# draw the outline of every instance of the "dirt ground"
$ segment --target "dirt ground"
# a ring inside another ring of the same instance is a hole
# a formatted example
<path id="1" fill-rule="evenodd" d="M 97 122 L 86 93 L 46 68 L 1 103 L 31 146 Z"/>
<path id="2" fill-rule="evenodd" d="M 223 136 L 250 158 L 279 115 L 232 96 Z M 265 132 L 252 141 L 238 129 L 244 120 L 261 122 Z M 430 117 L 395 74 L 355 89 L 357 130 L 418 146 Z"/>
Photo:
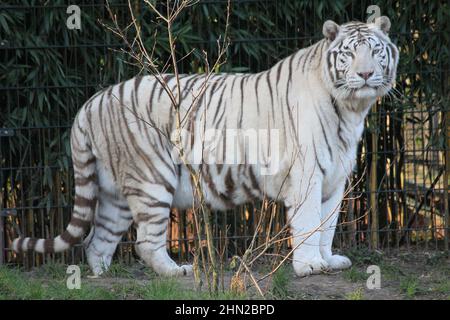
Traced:
<path id="1" fill-rule="evenodd" d="M 397 251 L 389 254 L 364 250 L 345 252 L 352 259 L 353 265 L 351 269 L 338 272 L 333 272 L 301 278 L 295 276 L 291 265 L 287 264 L 272 277 L 259 283 L 260 287 L 266 299 L 314 299 L 370 300 L 433 299 L 450 300 L 450 261 L 448 255 L 444 252 L 428 251 Z M 195 284 L 193 277 L 181 277 L 171 281 L 169 285 L 165 284 L 164 279 L 156 275 L 146 267 L 139 263 L 131 265 L 124 265 L 114 264 L 108 274 L 94 280 L 86 276 L 90 273 L 85 265 L 82 269 L 82 283 L 92 288 L 100 288 L 105 292 L 111 292 L 115 294 L 97 297 L 90 295 L 86 298 L 141 299 L 202 299 L 209 298 L 205 290 L 201 293 L 194 290 Z M 48 267 L 41 267 L 28 272 L 22 272 L 24 277 L 34 280 L 44 280 L 48 285 L 54 279 L 63 282 L 66 276 L 64 271 L 55 271 Z M 381 289 L 367 289 L 366 282 L 368 277 L 367 268 L 370 264 L 380 267 Z M 224 293 L 218 298 L 237 298 L 232 294 L 227 294 L 233 271 L 228 270 L 223 273 Z M 262 298 L 254 286 L 250 286 L 243 290 L 238 298 L 251 299 L 258 299 Z M 262 263 L 253 270 L 254 277 L 258 279 L 271 270 L 269 266 Z M 252 284 L 247 275 L 245 284 Z M 59 298 L 57 291 L 54 298 Z M 189 296 L 183 293 L 190 291 Z M 50 275 L 53 271 L 56 275 Z"/>

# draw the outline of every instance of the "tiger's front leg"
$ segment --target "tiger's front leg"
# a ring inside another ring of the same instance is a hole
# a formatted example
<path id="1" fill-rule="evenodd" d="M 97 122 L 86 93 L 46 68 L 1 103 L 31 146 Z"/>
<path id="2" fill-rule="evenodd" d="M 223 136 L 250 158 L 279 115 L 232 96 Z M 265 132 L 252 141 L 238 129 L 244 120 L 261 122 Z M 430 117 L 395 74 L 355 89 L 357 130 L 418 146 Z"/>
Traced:
<path id="1" fill-rule="evenodd" d="M 323 232 L 321 233 L 320 244 L 320 249 L 322 257 L 328 262 L 330 268 L 334 270 L 339 270 L 349 268 L 352 264 L 349 258 L 345 256 L 334 254 L 332 252 L 332 245 L 339 216 L 341 202 L 343 198 L 345 184 L 345 180 L 338 184 L 333 193 L 329 195 L 322 203 L 322 226 Z"/>
<path id="2" fill-rule="evenodd" d="M 293 266 L 296 274 L 302 277 L 319 273 L 323 270 L 328 269 L 328 263 L 322 257 L 320 250 L 321 228 L 321 181 L 313 179 L 306 179 L 306 181 L 301 182 L 300 191 L 294 199 L 288 199 L 285 202 L 286 207 L 288 207 L 288 218 L 291 228 L 291 232 L 293 239 Z"/>

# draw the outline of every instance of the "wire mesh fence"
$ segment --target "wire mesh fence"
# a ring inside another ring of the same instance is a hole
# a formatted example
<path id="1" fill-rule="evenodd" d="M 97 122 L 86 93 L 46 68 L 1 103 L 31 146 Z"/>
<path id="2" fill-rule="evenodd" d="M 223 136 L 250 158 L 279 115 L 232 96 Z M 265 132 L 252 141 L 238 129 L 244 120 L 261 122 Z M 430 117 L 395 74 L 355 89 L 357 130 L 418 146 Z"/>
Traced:
<path id="1" fill-rule="evenodd" d="M 73 202 L 73 176 L 70 157 L 69 130 L 76 112 L 91 95 L 100 89 L 133 76 L 139 72 L 120 49 L 124 46 L 99 22 L 109 20 L 104 1 L 76 1 L 81 10 L 81 30 L 71 30 L 66 27 L 68 1 L 17 1 L 0 3 L 0 105 L 2 111 L 0 115 L 0 209 L 0 263 L 21 263 L 34 265 L 56 260 L 64 262 L 84 261 L 84 253 L 80 244 L 67 253 L 51 256 L 31 254 L 21 260 L 7 248 L 18 234 L 36 237 L 54 237 L 63 231 L 70 218 Z M 445 0 L 425 4 L 421 1 L 386 1 L 380 5 L 381 13 L 392 18 L 391 37 L 400 49 L 401 56 L 395 96 L 380 101 L 366 120 L 366 129 L 358 150 L 357 166 L 354 170 L 354 181 L 358 182 L 342 206 L 342 215 L 336 238 L 336 246 L 343 249 L 364 246 L 387 250 L 394 248 L 416 246 L 421 248 L 449 250 L 449 156 L 450 132 L 449 88 L 448 16 L 450 11 Z M 232 2 L 229 34 L 231 42 L 223 72 L 258 72 L 270 67 L 278 60 L 320 39 L 323 21 L 331 18 L 340 23 L 352 20 L 366 20 L 369 2 L 339 1 L 297 1 L 241 0 Z M 178 41 L 177 52 L 180 57 L 194 49 L 190 57 L 180 62 L 181 72 L 203 72 L 199 57 L 203 49 L 213 58 L 217 52 L 216 41 L 223 33 L 227 1 L 201 1 L 186 11 L 174 27 Z M 255 216 L 266 203 L 245 205 L 235 210 L 214 213 L 213 220 L 217 248 L 226 256 L 243 253 L 255 229 Z M 168 247 L 173 256 L 181 260 L 189 259 L 193 244 L 192 213 L 172 211 L 169 227 Z M 151 35 L 160 25 L 141 1 L 132 1 L 131 6 L 136 13 L 146 35 Z M 117 258 L 123 261 L 132 261 L 134 232 L 131 228 L 117 249 Z M 163 32 L 154 37 L 148 37 L 149 48 L 155 45 L 162 62 L 168 53 L 167 36 Z M 128 1 L 111 1 L 111 7 L 122 23 L 129 22 Z M 285 221 L 284 210 L 279 205 L 277 218 L 262 229 L 268 232 L 278 231 Z"/>

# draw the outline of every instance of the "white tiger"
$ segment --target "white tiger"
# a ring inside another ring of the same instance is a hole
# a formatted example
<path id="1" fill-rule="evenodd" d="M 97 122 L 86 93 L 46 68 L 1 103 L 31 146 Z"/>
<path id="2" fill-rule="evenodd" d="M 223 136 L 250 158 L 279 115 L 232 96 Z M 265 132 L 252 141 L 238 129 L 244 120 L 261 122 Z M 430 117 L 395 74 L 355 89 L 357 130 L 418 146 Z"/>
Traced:
<path id="1" fill-rule="evenodd" d="M 350 22 L 340 26 L 330 20 L 323 24 L 324 39 L 287 57 L 268 70 L 255 74 L 214 74 L 198 104 L 192 102 L 204 83 L 204 75 L 180 75 L 181 117 L 187 120 L 192 146 L 202 142 L 202 134 L 192 128 L 199 122 L 204 128 L 222 131 L 232 129 L 279 130 L 278 140 L 265 139 L 257 142 L 263 157 L 270 157 L 271 143 L 279 155 L 276 172 L 265 176 L 261 173 L 264 163 L 248 163 L 248 151 L 244 150 L 244 163 L 223 163 L 193 164 L 201 174 L 205 202 L 213 209 L 227 209 L 265 196 L 282 201 L 286 207 L 293 238 L 293 266 L 297 275 L 304 276 L 326 269 L 342 269 L 352 265 L 347 257 L 332 254 L 332 241 L 345 186 L 355 162 L 357 144 L 363 132 L 364 119 L 376 99 L 388 93 L 395 79 L 399 52 L 388 36 L 390 22 L 387 17 L 380 17 L 373 23 Z M 167 275 L 190 274 L 193 268 L 189 265 L 179 266 L 169 257 L 166 248 L 166 235 L 170 209 L 191 207 L 194 201 L 190 177 L 186 165 L 177 163 L 168 137 L 175 129 L 175 111 L 167 93 L 153 75 L 135 78 L 110 87 L 94 95 L 79 111 L 72 127 L 71 142 L 75 181 L 75 203 L 71 220 L 65 232 L 53 239 L 17 238 L 13 243 L 14 251 L 60 252 L 80 241 L 89 227 L 91 231 L 84 242 L 89 264 L 94 275 L 99 275 L 109 266 L 117 245 L 134 220 L 137 231 L 136 251 L 144 261 L 158 273 Z M 239 153 L 226 142 L 224 134 L 218 145 L 222 158 Z M 164 79 L 176 96 L 176 78 L 168 73 Z"/>

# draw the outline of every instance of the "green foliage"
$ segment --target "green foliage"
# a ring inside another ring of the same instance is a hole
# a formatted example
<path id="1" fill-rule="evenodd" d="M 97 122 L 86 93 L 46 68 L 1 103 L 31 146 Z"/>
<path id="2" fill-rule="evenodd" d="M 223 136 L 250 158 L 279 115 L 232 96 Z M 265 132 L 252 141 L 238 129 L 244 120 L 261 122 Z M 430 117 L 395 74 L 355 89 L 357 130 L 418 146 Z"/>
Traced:
<path id="1" fill-rule="evenodd" d="M 275 298 L 284 299 L 289 295 L 289 286 L 291 279 L 293 276 L 291 272 L 289 271 L 291 270 L 290 266 L 286 266 L 284 263 L 273 275 L 272 280 L 271 286 L 272 286 L 271 292 Z"/>
<path id="2" fill-rule="evenodd" d="M 449 253 L 445 251 L 441 251 L 443 252 L 438 252 L 429 254 L 426 259 L 426 264 L 432 266 L 448 266 Z"/>
<path id="3" fill-rule="evenodd" d="M 349 300 L 363 300 L 364 298 L 364 292 L 362 288 L 359 288 L 347 294 L 346 295 L 346 299 Z"/>
<path id="4" fill-rule="evenodd" d="M 82 285 L 80 290 L 68 290 L 66 284 L 66 280 L 64 279 L 47 281 L 25 277 L 24 276 L 23 272 L 2 267 L 0 270 L 0 300 L 24 300 L 57 299 L 78 300 L 113 299 L 114 295 L 108 289 L 89 285 Z"/>
<path id="5" fill-rule="evenodd" d="M 441 282 L 434 287 L 434 291 L 444 294 L 450 294 L 450 280 L 448 279 L 446 279 Z"/>
<path id="6" fill-rule="evenodd" d="M 415 297 L 419 290 L 419 284 L 417 278 L 411 277 L 405 277 L 400 280 L 400 288 L 405 295 L 410 299 Z"/>
<path id="7" fill-rule="evenodd" d="M 34 274 L 39 277 L 43 277 L 51 279 L 60 280 L 64 279 L 68 275 L 66 274 L 67 266 L 62 264 L 60 264 L 48 263 L 35 270 L 34 269 Z"/>
<path id="8" fill-rule="evenodd" d="M 381 273 L 383 278 L 390 280 L 397 280 L 403 276 L 405 276 L 405 274 L 404 270 L 396 264 L 386 263 L 384 263 L 384 262 L 380 264 Z"/>
<path id="9" fill-rule="evenodd" d="M 173 278 L 163 278 L 159 277 L 152 280 L 140 290 L 140 295 L 145 299 L 153 300 L 186 299 L 192 298 L 194 291 L 186 290 L 180 288 L 180 284 Z"/>
<path id="10" fill-rule="evenodd" d="M 124 264 L 120 263 L 112 263 L 109 268 L 106 272 L 105 276 L 110 277 L 112 277 L 133 278 L 133 274 L 130 270 L 130 267 Z"/>
<path id="11" fill-rule="evenodd" d="M 352 249 L 347 252 L 346 253 L 352 262 L 355 266 L 364 266 L 381 263 L 383 258 L 380 252 L 379 252 L 372 250 L 367 249 L 369 248 L 364 247 L 360 247 L 358 248 Z"/>
<path id="12" fill-rule="evenodd" d="M 343 274 L 344 278 L 352 282 L 357 282 L 366 281 L 369 275 L 366 273 L 360 270 L 354 266 L 351 267 L 351 268 L 344 271 L 343 270 Z"/>

